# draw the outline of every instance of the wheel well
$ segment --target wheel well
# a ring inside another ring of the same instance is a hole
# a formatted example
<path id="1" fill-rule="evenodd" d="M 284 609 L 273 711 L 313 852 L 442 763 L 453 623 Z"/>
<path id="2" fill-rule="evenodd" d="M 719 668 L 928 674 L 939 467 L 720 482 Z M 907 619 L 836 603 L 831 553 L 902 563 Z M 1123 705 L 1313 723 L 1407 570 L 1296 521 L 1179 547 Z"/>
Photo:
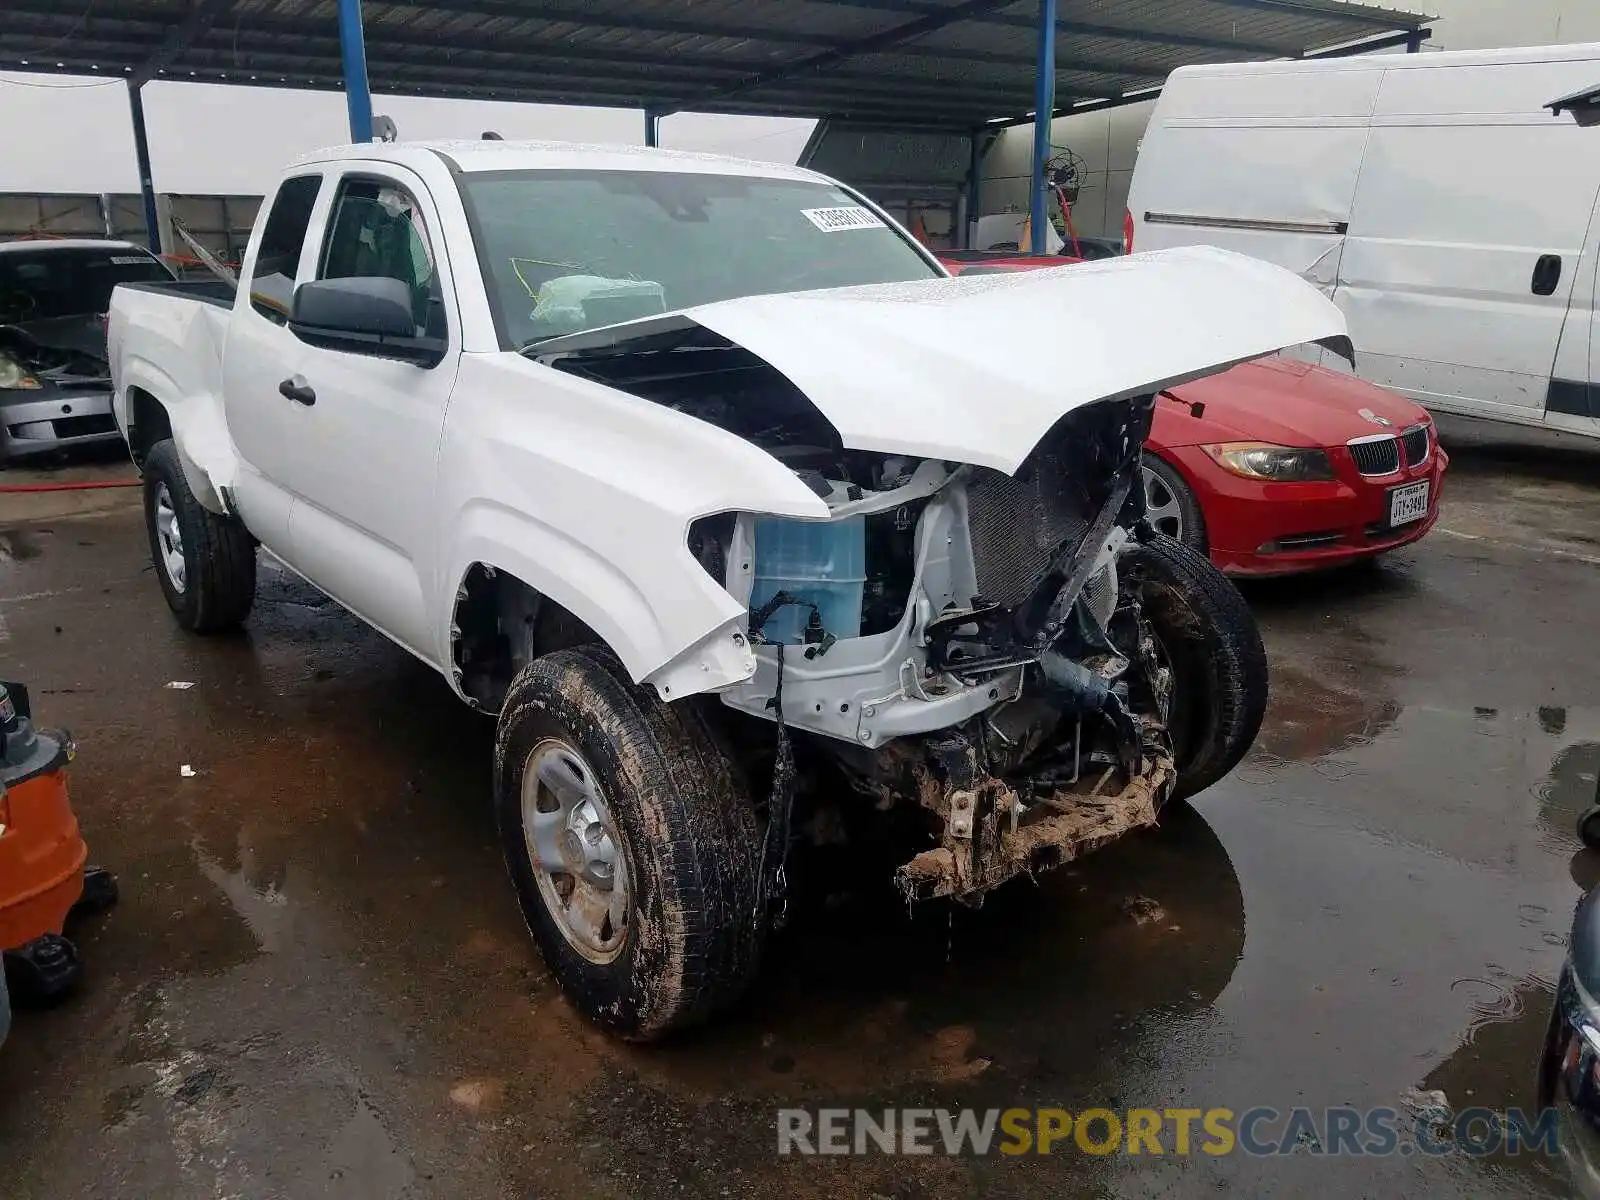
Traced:
<path id="1" fill-rule="evenodd" d="M 135 388 L 130 391 L 128 414 L 128 440 L 131 454 L 135 463 L 142 468 L 149 450 L 159 442 L 172 436 L 169 416 L 164 406 L 151 394 L 141 389 Z"/>
<path id="2" fill-rule="evenodd" d="M 565 647 L 604 643 L 597 633 L 569 611 L 513 575 L 485 563 L 473 563 L 457 589 L 451 630 L 453 666 L 463 693 L 479 708 L 497 712 L 513 679 L 533 659 Z"/>

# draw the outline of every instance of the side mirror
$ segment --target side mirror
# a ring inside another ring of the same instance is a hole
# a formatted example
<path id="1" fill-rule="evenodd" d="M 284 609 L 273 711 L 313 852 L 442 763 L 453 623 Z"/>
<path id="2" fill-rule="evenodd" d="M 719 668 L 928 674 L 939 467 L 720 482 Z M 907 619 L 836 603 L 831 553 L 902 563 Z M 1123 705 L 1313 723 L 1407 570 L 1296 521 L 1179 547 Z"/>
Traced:
<path id="1" fill-rule="evenodd" d="M 311 281 L 296 288 L 288 326 L 303 341 L 326 348 L 402 360 L 421 366 L 435 366 L 443 357 L 447 345 L 442 339 L 417 335 L 410 288 L 400 280 L 375 275 Z"/>
<path id="2" fill-rule="evenodd" d="M 1565 112 L 1570 114 L 1579 126 L 1588 127 L 1600 125 L 1600 86 L 1595 86 L 1550 102 L 1544 105 L 1553 115 L 1558 116 Z"/>

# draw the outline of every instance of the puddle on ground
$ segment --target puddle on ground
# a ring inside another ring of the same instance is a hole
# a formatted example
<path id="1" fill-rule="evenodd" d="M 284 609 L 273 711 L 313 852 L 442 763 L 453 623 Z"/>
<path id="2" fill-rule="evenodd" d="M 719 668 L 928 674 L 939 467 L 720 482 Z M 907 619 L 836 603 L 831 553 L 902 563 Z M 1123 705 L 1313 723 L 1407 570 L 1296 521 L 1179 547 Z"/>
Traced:
<path id="1" fill-rule="evenodd" d="M 1252 766 L 1291 761 L 1311 761 L 1338 756 L 1371 743 L 1394 725 L 1402 708 L 1396 700 L 1370 688 L 1338 687 L 1291 665 L 1276 665 L 1272 677 L 1272 697 L 1269 714 L 1242 769 L 1248 772 Z"/>
<path id="2" fill-rule="evenodd" d="M 38 558 L 43 552 L 45 540 L 53 535 L 51 530 L 41 527 L 0 529 L 0 565 L 10 562 L 19 562 Z"/>

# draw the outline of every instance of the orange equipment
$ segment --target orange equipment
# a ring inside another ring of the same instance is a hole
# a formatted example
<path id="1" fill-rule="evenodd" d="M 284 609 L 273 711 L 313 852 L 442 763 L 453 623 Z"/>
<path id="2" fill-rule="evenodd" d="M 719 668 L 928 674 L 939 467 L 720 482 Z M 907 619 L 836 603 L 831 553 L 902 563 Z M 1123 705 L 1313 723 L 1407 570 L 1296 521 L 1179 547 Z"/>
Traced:
<path id="1" fill-rule="evenodd" d="M 99 907 L 115 900 L 115 880 L 100 868 L 86 868 L 87 849 L 68 799 L 66 767 L 74 752 L 68 736 L 36 730 L 31 722 L 26 690 L 17 684 L 0 683 L 0 944 L 8 982 L 15 997 L 48 1000 L 65 993 L 81 979 L 82 969 L 75 946 L 62 935 L 69 912 L 87 903 Z"/>

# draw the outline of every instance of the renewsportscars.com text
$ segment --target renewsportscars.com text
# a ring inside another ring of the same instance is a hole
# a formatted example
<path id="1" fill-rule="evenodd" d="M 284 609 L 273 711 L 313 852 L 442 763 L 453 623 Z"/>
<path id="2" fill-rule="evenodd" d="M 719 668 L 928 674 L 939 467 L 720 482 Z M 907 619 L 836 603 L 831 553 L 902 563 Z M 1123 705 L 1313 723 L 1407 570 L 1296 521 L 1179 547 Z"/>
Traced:
<path id="1" fill-rule="evenodd" d="M 1037 1109 L 780 1109 L 777 1114 L 777 1151 L 781 1155 L 943 1154 L 947 1156 L 1076 1153 L 1095 1155 L 1285 1155 L 1297 1153 L 1356 1156 L 1555 1154 L 1558 1136 L 1556 1112 L 1470 1108 L 1453 1113 L 1441 1108 L 1408 1113 L 1392 1108 L 1331 1107 L 1326 1109 L 1257 1107 L 1238 1112 L 1228 1108 Z"/>

